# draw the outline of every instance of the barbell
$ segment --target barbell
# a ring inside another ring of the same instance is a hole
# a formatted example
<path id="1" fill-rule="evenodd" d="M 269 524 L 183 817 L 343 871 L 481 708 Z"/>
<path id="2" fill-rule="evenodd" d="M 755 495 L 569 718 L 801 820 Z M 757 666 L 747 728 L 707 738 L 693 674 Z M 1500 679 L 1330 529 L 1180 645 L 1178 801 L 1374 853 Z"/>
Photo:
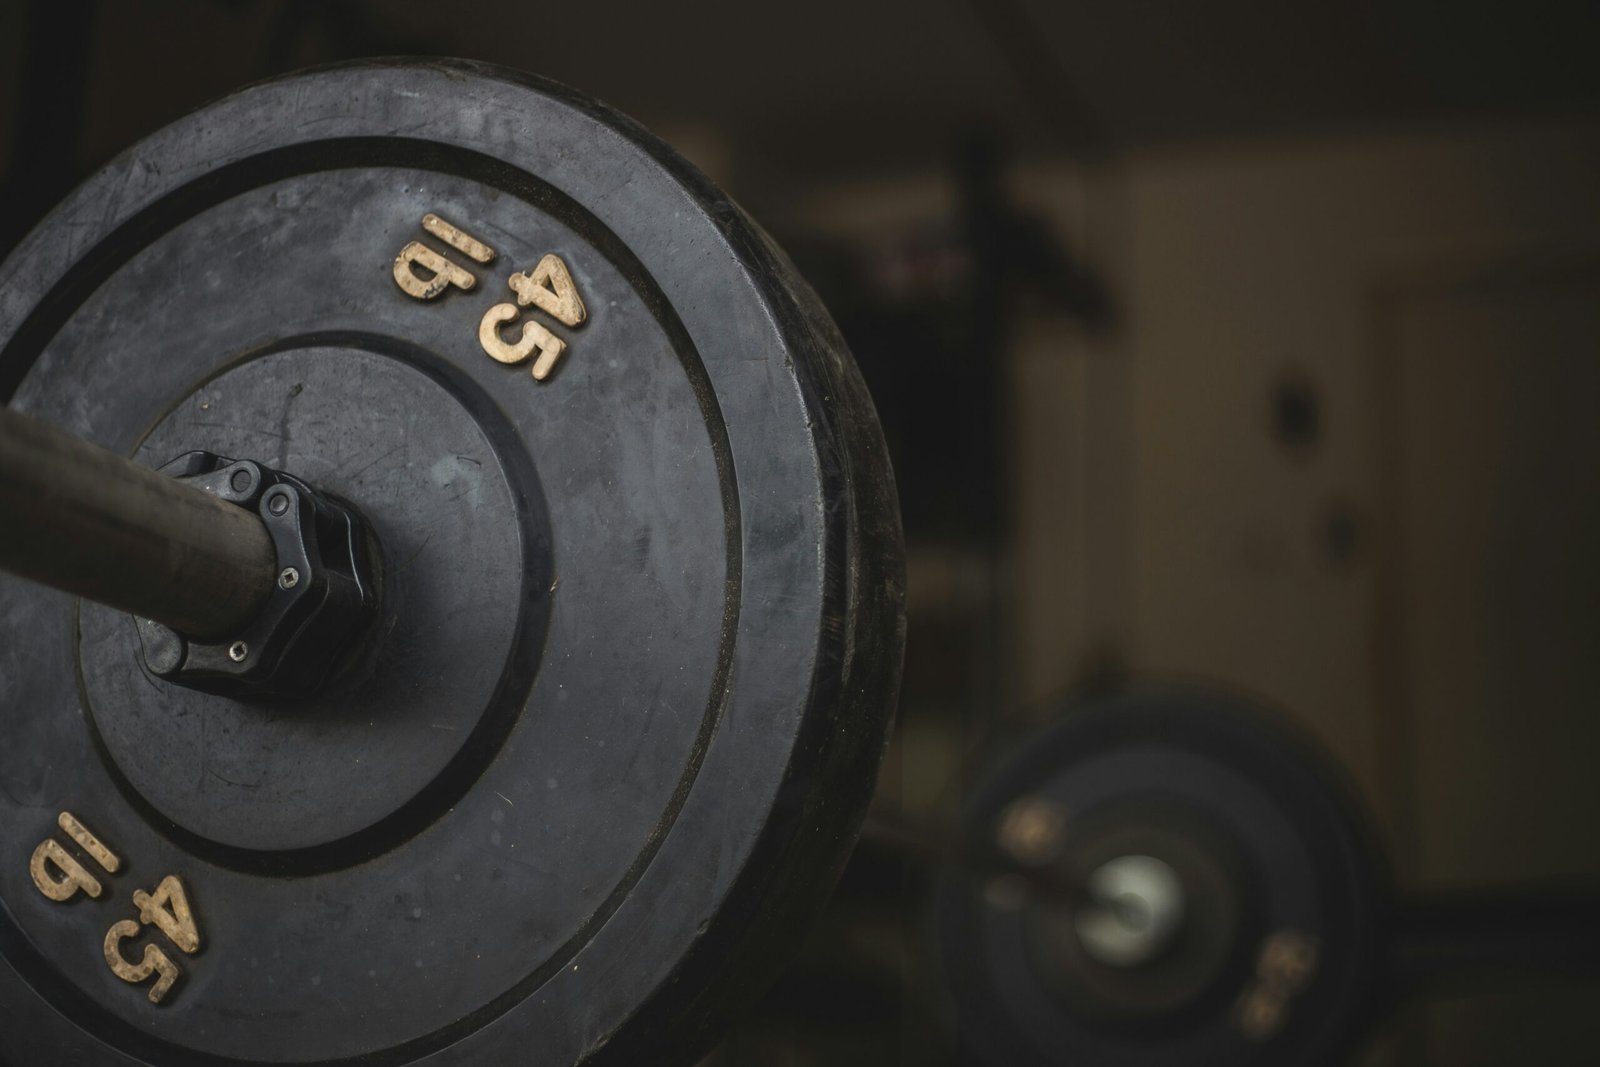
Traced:
<path id="1" fill-rule="evenodd" d="M 742 211 L 664 144 L 619 114 L 551 82 L 471 63 L 380 61 L 330 68 L 256 85 L 188 116 L 112 161 L 44 220 L 0 267 L 0 566 L 0 722 L 0 1060 L 22 1064 L 674 1063 L 694 1057 L 781 962 L 842 867 L 870 797 L 896 696 L 904 632 L 903 554 L 892 476 L 871 403 L 837 329 L 787 259 Z"/>

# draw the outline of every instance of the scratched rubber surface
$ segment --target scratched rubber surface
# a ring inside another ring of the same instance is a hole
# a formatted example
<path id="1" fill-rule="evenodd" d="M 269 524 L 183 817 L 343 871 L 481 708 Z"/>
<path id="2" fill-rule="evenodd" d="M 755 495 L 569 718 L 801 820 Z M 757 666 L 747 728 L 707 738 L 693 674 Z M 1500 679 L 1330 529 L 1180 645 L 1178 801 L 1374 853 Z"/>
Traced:
<path id="1" fill-rule="evenodd" d="M 627 120 L 558 86 L 488 68 L 431 62 L 335 68 L 250 88 L 155 134 L 74 193 L 0 268 L 0 391 L 13 405 L 153 466 L 195 447 L 275 465 L 354 502 L 374 525 L 385 557 L 383 641 L 357 680 L 293 705 L 246 704 L 164 685 L 140 670 L 130 618 L 0 576 L 0 1060 L 20 1064 L 672 1062 L 693 1055 L 779 960 L 838 873 L 869 797 L 899 681 L 904 580 L 893 483 L 870 402 L 832 322 L 765 235 L 681 159 Z M 189 955 L 149 923 L 119 950 L 127 962 L 154 944 L 183 970 L 159 1006 L 105 962 L 105 932 L 169 874 L 185 887 L 202 945 Z M 46 838 L 75 849 L 56 821 L 69 810 L 123 861 L 98 898 L 47 899 L 28 863 Z M 519 302 L 507 278 L 558 256 L 587 312 L 578 326 Z M 484 316 L 509 302 L 516 314 L 497 334 L 508 346 L 529 320 L 563 346 L 545 378 L 491 353 Z M 474 278 L 422 300 L 397 283 L 395 260 L 418 241 Z M 483 265 L 421 226 L 434 213 L 495 251 Z"/>

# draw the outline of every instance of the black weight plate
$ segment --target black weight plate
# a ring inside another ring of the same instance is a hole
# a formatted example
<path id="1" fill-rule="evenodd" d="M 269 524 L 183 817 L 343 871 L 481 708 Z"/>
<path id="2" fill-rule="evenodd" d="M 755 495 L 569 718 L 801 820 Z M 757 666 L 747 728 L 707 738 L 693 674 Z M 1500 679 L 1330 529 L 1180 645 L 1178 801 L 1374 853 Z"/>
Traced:
<path id="1" fill-rule="evenodd" d="M 0 393 L 14 405 L 152 466 L 195 448 L 276 466 L 355 503 L 374 525 L 386 562 L 380 644 L 345 685 L 298 704 L 246 703 L 165 686 L 140 670 L 130 618 L 0 577 L 0 1058 L 19 1064 L 476 1064 L 676 1061 L 706 1045 L 721 1018 L 773 968 L 837 873 L 869 797 L 897 687 L 903 633 L 901 548 L 892 481 L 871 405 L 835 328 L 787 261 L 740 211 L 665 146 L 620 116 L 554 84 L 476 65 L 431 62 L 355 64 L 268 83 L 234 95 L 152 136 L 80 188 L 0 267 Z M 478 332 L 487 308 L 514 299 L 505 279 L 558 254 L 589 313 L 577 327 L 525 310 L 570 346 L 546 381 L 488 357 Z M 169 874 L 190 897 L 203 945 L 186 956 L 150 924 L 121 948 L 125 959 L 154 944 L 179 962 L 184 976 L 159 1006 L 110 970 L 101 950 L 106 931 Z M 98 899 L 48 900 L 29 875 L 30 856 L 49 837 L 84 858 L 56 821 L 69 810 L 124 861 Z M 478 283 L 421 301 L 396 284 L 394 258 L 413 240 L 447 254 Z M 499 252 L 485 267 L 420 228 L 433 212 Z"/>
<path id="2" fill-rule="evenodd" d="M 1001 1065 L 1091 1064 L 1112 1067 L 1229 1067 L 1251 1064 L 1333 1065 L 1347 1055 L 1373 1011 L 1382 917 L 1381 864 L 1358 804 L 1320 752 L 1248 704 L 1204 692 L 1148 688 L 1104 696 L 1064 709 L 1060 721 L 1005 762 L 975 793 L 964 823 L 973 855 L 998 838 L 1008 811 L 1023 797 L 1062 813 L 1061 863 L 1072 866 L 1076 850 L 1103 853 L 1088 868 L 1115 856 L 1175 847 L 1170 863 L 1201 873 L 1204 896 L 1227 895 L 1221 904 L 1190 892 L 1190 922 L 1212 921 L 1227 932 L 1234 950 L 1217 952 L 1204 929 L 1172 961 L 1140 971 L 1097 970 L 1049 949 L 1049 938 L 1071 930 L 1069 907 L 1003 894 L 997 882 L 947 875 L 936 894 L 941 968 L 954 1000 L 963 1043 L 978 1063 Z M 1279 931 L 1310 939 L 1317 952 L 1313 978 L 1287 997 L 1278 1029 L 1249 1035 L 1240 1020 L 1241 1000 L 1255 987 L 1262 947 Z M 1116 1018 L 1107 1012 L 1105 999 L 1134 1004 L 1142 982 L 1162 1010 L 1144 1019 Z M 1183 953 L 1195 953 L 1211 969 L 1195 980 L 1191 996 L 1171 1001 L 1171 979 L 1185 983 Z M 1198 864 L 1181 853 L 1195 850 L 1209 857 Z"/>

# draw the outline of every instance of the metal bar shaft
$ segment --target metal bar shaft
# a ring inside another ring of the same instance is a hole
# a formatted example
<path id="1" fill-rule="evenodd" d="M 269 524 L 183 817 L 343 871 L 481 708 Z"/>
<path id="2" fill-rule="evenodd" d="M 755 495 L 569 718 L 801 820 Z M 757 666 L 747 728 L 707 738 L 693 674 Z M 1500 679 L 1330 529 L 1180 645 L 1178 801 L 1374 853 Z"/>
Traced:
<path id="1" fill-rule="evenodd" d="M 189 636 L 211 640 L 223 638 L 255 617 L 267 599 L 275 580 L 276 554 L 270 537 L 259 517 L 193 486 L 185 485 L 45 423 L 10 410 L 0 408 L 0 569 L 157 621 Z"/>

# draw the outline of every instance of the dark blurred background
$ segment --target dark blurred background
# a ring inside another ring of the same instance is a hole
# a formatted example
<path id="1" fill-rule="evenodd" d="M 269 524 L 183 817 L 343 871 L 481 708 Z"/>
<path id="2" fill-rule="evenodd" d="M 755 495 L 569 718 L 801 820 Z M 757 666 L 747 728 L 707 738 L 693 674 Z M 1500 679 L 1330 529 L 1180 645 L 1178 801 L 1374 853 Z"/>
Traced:
<path id="1" fill-rule="evenodd" d="M 895 454 L 910 554 L 910 642 L 899 726 L 867 837 L 804 956 L 711 1060 L 718 1065 L 951 1063 L 948 1012 L 929 956 L 925 866 L 900 838 L 945 834 L 994 747 L 1040 721 L 1056 696 L 1128 677 L 1186 680 L 1259 697 L 1317 736 L 1360 786 L 1402 888 L 1415 891 L 1549 879 L 1600 880 L 1600 552 L 1600 7 L 1593 3 L 941 0 L 592 4 L 49 0 L 0 6 L 0 253 L 75 183 L 154 128 L 237 86 L 303 66 L 366 55 L 453 54 L 528 69 L 571 84 L 633 115 L 678 147 L 775 232 L 836 314 L 870 382 Z M 1386 1025 L 1361 1059 L 1372 1064 L 1593 1063 L 1600 1040 L 1600 992 L 1589 988 L 1509 988 L 1419 1002 Z"/>

